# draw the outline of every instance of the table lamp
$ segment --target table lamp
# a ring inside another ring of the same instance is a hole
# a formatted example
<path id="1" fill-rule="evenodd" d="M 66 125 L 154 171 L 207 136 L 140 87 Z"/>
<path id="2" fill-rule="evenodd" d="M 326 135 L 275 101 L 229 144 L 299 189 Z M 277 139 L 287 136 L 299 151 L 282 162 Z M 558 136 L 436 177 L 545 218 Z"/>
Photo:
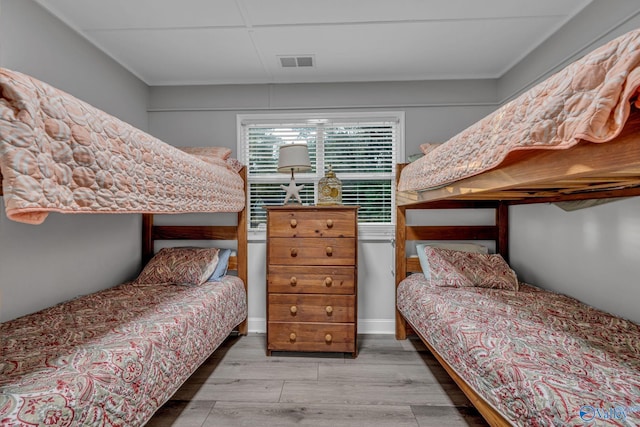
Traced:
<path id="1" fill-rule="evenodd" d="M 308 148 L 306 144 L 298 143 L 292 144 L 284 144 L 279 147 L 278 172 L 285 173 L 291 172 L 291 178 L 289 186 L 281 185 L 281 187 L 286 193 L 284 204 L 296 202 L 302 204 L 301 199 L 298 192 L 303 189 L 304 185 L 296 186 L 294 178 L 294 172 L 300 172 L 312 170 L 309 159 Z M 291 201 L 292 197 L 296 201 Z"/>

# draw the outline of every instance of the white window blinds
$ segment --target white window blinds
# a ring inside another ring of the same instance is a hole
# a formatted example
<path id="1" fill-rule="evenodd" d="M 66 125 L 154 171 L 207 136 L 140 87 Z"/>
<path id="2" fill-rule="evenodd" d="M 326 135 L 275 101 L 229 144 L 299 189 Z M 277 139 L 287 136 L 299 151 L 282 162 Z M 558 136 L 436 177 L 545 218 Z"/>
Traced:
<path id="1" fill-rule="evenodd" d="M 330 165 L 342 183 L 342 200 L 344 205 L 359 205 L 359 225 L 394 226 L 395 174 L 398 148 L 402 139 L 403 113 L 364 113 L 360 115 L 348 114 L 306 115 L 242 115 L 238 117 L 239 131 L 239 151 L 242 160 L 247 166 L 249 221 L 250 230 L 262 230 L 266 221 L 266 212 L 263 207 L 267 205 L 282 205 L 286 193 L 279 185 L 287 185 L 291 176 L 277 172 L 279 146 L 286 143 L 305 142 L 308 146 L 312 170 L 307 173 L 295 173 L 296 184 L 306 184 L 300 195 L 304 204 L 311 205 L 317 201 L 317 185 Z"/>

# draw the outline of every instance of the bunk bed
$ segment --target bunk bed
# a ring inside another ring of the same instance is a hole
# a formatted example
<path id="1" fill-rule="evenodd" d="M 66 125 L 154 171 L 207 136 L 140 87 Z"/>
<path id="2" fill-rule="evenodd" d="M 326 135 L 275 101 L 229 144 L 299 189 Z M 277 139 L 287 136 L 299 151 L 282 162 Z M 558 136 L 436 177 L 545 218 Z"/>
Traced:
<path id="1" fill-rule="evenodd" d="M 29 76 L 4 69 L 0 71 L 0 176 L 8 219 L 39 225 L 50 212 L 142 214 L 142 270 L 136 279 L 98 292 L 82 296 L 0 324 L 0 424 L 10 426 L 54 425 L 143 425 L 234 330 L 241 334 L 247 334 L 247 245 L 245 199 L 245 170 L 229 156 L 230 150 L 209 148 L 179 150 L 77 99 Z M 188 212 L 235 213 L 234 225 L 156 225 L 156 214 L 178 214 Z M 189 246 L 171 247 L 189 240 Z"/>
<path id="2" fill-rule="evenodd" d="M 237 212 L 244 207 L 244 184 L 229 156 L 229 151 L 202 148 L 194 154 L 176 148 L 64 92 L 36 79 L 18 72 L 0 68 L 0 175 L 7 217 L 12 220 L 32 224 L 42 224 L 49 212 L 70 213 L 146 213 Z"/>
<path id="3" fill-rule="evenodd" d="M 580 425 L 594 420 L 600 425 L 636 425 L 640 420 L 640 325 L 590 307 L 570 297 L 520 282 L 509 266 L 509 207 L 520 204 L 570 202 L 640 196 L 640 29 L 609 42 L 528 91 L 441 145 L 431 146 L 422 158 L 398 167 L 396 249 L 396 337 L 404 340 L 409 333 L 417 334 L 491 426 L 529 426 Z M 493 225 L 426 225 L 414 223 L 407 218 L 436 209 L 480 209 L 493 211 Z M 416 240 L 419 257 L 409 254 Z"/>

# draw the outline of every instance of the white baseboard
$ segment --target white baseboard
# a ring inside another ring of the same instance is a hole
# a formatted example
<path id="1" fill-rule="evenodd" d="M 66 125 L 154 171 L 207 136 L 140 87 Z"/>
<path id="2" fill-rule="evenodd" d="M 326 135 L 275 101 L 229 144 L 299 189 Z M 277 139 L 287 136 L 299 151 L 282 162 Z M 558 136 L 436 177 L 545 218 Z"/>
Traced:
<path id="1" fill-rule="evenodd" d="M 358 319 L 358 334 L 395 334 L 395 319 Z M 266 318 L 248 318 L 248 331 L 251 333 L 266 333 Z"/>
<path id="2" fill-rule="evenodd" d="M 264 318 L 250 318 L 252 317 L 248 318 L 248 332 L 251 333 L 266 333 L 266 319 Z"/>
<path id="3" fill-rule="evenodd" d="M 395 334 L 395 319 L 358 319 L 358 334 Z"/>

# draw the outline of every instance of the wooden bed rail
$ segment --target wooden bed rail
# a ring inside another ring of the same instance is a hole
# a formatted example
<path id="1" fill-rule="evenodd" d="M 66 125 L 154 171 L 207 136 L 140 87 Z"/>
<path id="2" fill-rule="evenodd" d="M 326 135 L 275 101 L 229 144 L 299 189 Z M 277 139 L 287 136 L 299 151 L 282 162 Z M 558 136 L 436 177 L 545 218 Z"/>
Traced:
<path id="1" fill-rule="evenodd" d="M 565 150 L 539 150 L 526 154 L 514 152 L 497 168 L 436 188 L 419 191 L 396 192 L 396 203 L 401 206 L 409 206 L 431 201 L 464 200 L 502 200 L 512 204 L 545 203 L 549 202 L 636 196 L 640 194 L 640 110 L 633 108 L 620 134 L 610 141 L 603 143 L 580 142 L 573 147 Z"/>

